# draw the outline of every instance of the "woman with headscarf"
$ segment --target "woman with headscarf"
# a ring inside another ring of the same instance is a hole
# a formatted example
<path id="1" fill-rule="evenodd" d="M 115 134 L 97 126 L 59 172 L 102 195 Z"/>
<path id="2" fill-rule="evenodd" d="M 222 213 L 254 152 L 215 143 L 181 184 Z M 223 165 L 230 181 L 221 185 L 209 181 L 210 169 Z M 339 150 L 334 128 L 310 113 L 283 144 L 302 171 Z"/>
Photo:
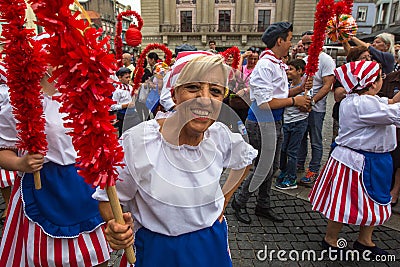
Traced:
<path id="1" fill-rule="evenodd" d="M 396 126 L 400 127 L 400 94 L 396 95 L 393 99 L 381 98 L 376 95 L 381 88 L 384 76 L 377 62 L 366 61 L 358 61 L 345 64 L 334 71 L 336 76 L 348 93 L 341 103 L 339 113 L 339 134 L 336 140 L 336 145 L 328 161 L 319 176 L 309 196 L 313 210 L 319 211 L 329 220 L 326 233 L 322 243 L 324 249 L 337 248 L 338 234 L 344 224 L 360 225 L 359 237 L 352 247 L 360 251 L 370 250 L 374 256 L 388 253 L 376 246 L 372 240 L 373 227 L 382 224 L 391 216 L 390 193 L 392 162 L 390 153 L 396 146 Z"/>
<path id="2" fill-rule="evenodd" d="M 155 119 L 140 124 L 125 132 L 121 138 L 125 153 L 125 167 L 119 171 L 121 180 L 116 183 L 117 192 L 121 202 L 131 212 L 123 214 L 127 225 L 116 224 L 110 210 L 106 193 L 98 188 L 93 197 L 100 201 L 100 210 L 107 223 L 106 235 L 112 249 L 121 249 L 134 244 L 137 258 L 135 266 L 232 266 L 227 241 L 227 225 L 223 215 L 226 206 L 234 192 L 247 174 L 252 160 L 257 156 L 257 151 L 245 142 L 240 134 L 231 132 L 227 126 L 215 121 L 218 117 L 223 99 L 228 91 L 227 84 L 230 71 L 222 56 L 200 51 L 180 53 L 175 64 L 171 70 L 166 86 L 173 89 L 172 96 L 176 106 L 173 112 L 158 113 Z M 220 185 L 220 178 L 224 167 L 232 169 L 222 189 Z M 135 232 L 131 228 L 134 218 L 135 224 Z M 121 264 L 126 262 L 123 257 Z"/>
<path id="3" fill-rule="evenodd" d="M 88 266 L 106 266 L 110 255 L 103 229 L 104 222 L 99 213 L 98 204 L 91 196 L 94 191 L 79 174 L 75 166 L 77 155 L 72 143 L 72 137 L 67 134 L 71 131 L 64 126 L 67 114 L 59 111 L 61 104 L 56 97 L 61 95 L 53 83 L 48 81 L 52 75 L 51 67 L 41 81 L 43 96 L 43 116 L 45 120 L 45 131 L 48 150 L 45 156 L 41 154 L 29 154 L 16 148 L 17 137 L 16 122 L 10 105 L 0 113 L 0 166 L 5 169 L 19 171 L 20 176 L 16 177 L 11 195 L 8 214 L 6 220 L 0 246 L 0 266 Z M 42 187 L 40 190 L 35 189 L 33 173 L 39 170 Z"/>

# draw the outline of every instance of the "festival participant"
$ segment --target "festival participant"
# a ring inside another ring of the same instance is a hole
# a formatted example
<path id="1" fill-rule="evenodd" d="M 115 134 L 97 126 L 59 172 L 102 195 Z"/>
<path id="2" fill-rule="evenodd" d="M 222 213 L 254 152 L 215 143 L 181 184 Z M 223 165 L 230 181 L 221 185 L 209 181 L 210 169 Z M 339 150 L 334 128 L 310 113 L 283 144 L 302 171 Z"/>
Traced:
<path id="1" fill-rule="evenodd" d="M 122 67 L 116 72 L 116 76 L 118 77 L 119 81 L 118 83 L 115 83 L 115 90 L 111 98 L 117 103 L 111 106 L 111 111 L 116 111 L 117 115 L 117 122 L 114 126 L 118 127 L 119 136 L 122 136 L 124 119 L 128 108 L 133 108 L 135 105 L 135 101 L 132 97 L 132 92 L 133 88 L 130 84 L 131 78 L 130 79 L 131 72 L 130 68 Z"/>
<path id="2" fill-rule="evenodd" d="M 289 90 L 288 82 L 286 71 L 287 66 L 283 63 L 281 59 L 288 54 L 291 44 L 293 25 L 288 22 L 279 22 L 271 24 L 263 34 L 262 41 L 267 45 L 267 49 L 260 55 L 260 58 L 250 77 L 250 98 L 252 102 L 246 122 L 246 127 L 249 138 L 250 144 L 261 152 L 261 136 L 268 134 L 272 136 L 276 136 L 276 141 L 271 145 L 275 148 L 273 156 L 273 166 L 262 174 L 263 181 L 259 188 L 257 199 L 257 204 L 255 210 L 256 215 L 278 222 L 283 222 L 283 218 L 274 212 L 270 205 L 270 195 L 273 175 L 279 167 L 280 151 L 283 137 L 282 130 L 282 120 L 284 108 L 290 106 L 295 106 L 308 108 L 310 104 L 310 99 L 304 96 L 289 97 Z M 255 178 L 254 173 L 245 180 L 240 192 L 234 198 L 232 202 L 232 207 L 235 211 L 235 215 L 239 221 L 247 224 L 251 224 L 251 219 L 246 209 L 246 205 L 252 193 L 249 190 L 251 181 Z M 290 91 L 294 95 L 305 89 L 300 86 Z M 254 163 L 257 167 L 259 156 Z"/>
<path id="3" fill-rule="evenodd" d="M 5 223 L 4 232 L 0 247 L 0 266 L 107 266 L 109 255 L 107 243 L 102 228 L 103 221 L 98 210 L 98 203 L 90 197 L 94 191 L 77 172 L 75 161 L 77 155 L 63 120 L 66 115 L 59 112 L 60 103 L 52 97 L 59 95 L 53 83 L 47 81 L 53 71 L 49 69 L 41 82 L 44 97 L 43 102 L 44 116 L 46 121 L 45 132 L 48 145 L 48 150 L 45 156 L 38 154 L 17 153 L 16 146 L 16 131 L 6 131 L 17 127 L 11 111 L 0 114 L 0 167 L 5 169 L 19 171 L 22 175 L 16 178 L 9 206 L 9 213 Z M 40 170 L 40 177 L 42 186 L 41 190 L 36 190 L 32 173 Z"/>
<path id="4" fill-rule="evenodd" d="M 335 70 L 335 75 L 349 94 L 341 102 L 339 113 L 339 134 L 336 140 L 336 146 L 318 178 L 309 196 L 313 210 L 319 211 L 329 220 L 325 236 L 322 242 L 323 248 L 337 247 L 338 234 L 344 224 L 360 225 L 359 237 L 352 247 L 361 251 L 370 250 L 373 255 L 388 253 L 376 246 L 372 240 L 373 227 L 382 224 L 391 216 L 391 199 L 390 190 L 392 175 L 392 160 L 389 152 L 396 148 L 396 126 L 400 127 L 400 94 L 395 95 L 394 99 L 380 98 L 376 95 L 381 88 L 383 75 L 378 62 L 368 61 L 357 61 L 348 63 Z"/>
<path id="5" fill-rule="evenodd" d="M 132 63 L 132 55 L 129 53 L 124 53 L 122 56 L 122 60 L 123 66 L 127 68 L 131 71 L 130 76 L 132 82 L 133 79 L 133 74 L 135 70 L 135 66 Z"/>
<path id="6" fill-rule="evenodd" d="M 297 188 L 297 178 L 296 174 L 297 158 L 297 154 L 300 146 L 300 142 L 307 128 L 308 122 L 307 120 L 309 113 L 301 110 L 296 107 L 286 107 L 284 113 L 284 117 L 283 132 L 284 136 L 280 158 L 280 167 L 281 172 L 277 179 L 275 187 L 285 190 L 288 189 L 293 189 Z M 306 63 L 301 59 L 296 59 L 289 62 L 288 65 L 287 76 L 291 81 L 290 88 L 295 88 L 303 83 L 302 79 L 304 74 Z"/>
<path id="7" fill-rule="evenodd" d="M 366 43 L 354 36 L 350 38 L 356 45 L 361 46 L 367 47 L 372 57 L 372 59 L 382 64 L 382 69 L 383 73 L 388 74 L 394 70 L 395 57 L 394 56 L 395 51 L 394 48 L 394 36 L 389 33 L 381 33 L 376 36 L 372 44 Z"/>
<path id="8" fill-rule="evenodd" d="M 121 180 L 116 183 L 117 192 L 121 202 L 131 213 L 124 214 L 126 225 L 117 224 L 113 218 L 105 191 L 98 189 L 93 196 L 100 201 L 100 210 L 107 223 L 106 235 L 112 249 L 122 249 L 135 243 L 137 261 L 134 266 L 232 266 L 228 248 L 227 225 L 223 215 L 225 207 L 232 195 L 246 175 L 253 159 L 258 152 L 245 142 L 240 134 L 233 133 L 222 123 L 216 122 L 224 96 L 228 93 L 227 85 L 229 69 L 220 55 L 206 55 L 201 52 L 188 52 L 186 59 L 178 59 L 172 69 L 169 82 L 173 86 L 173 98 L 176 104 L 175 112 L 165 113 L 159 112 L 154 120 L 147 121 L 125 132 L 122 137 L 126 167 L 119 172 Z M 222 189 L 219 183 L 223 168 L 233 168 Z M 135 238 L 133 234 L 131 214 L 135 222 Z M 199 55 L 193 58 L 188 54 Z"/>

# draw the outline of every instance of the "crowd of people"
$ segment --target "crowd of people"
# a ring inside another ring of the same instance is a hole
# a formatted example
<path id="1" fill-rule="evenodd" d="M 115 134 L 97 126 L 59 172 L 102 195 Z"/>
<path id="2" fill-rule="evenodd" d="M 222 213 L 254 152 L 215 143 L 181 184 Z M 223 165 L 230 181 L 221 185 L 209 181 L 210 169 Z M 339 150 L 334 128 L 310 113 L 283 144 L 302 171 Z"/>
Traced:
<path id="1" fill-rule="evenodd" d="M 266 48 L 250 47 L 240 55 L 237 71 L 231 67 L 235 55 L 224 57 L 217 52 L 216 42 L 210 39 L 208 51 L 185 51 L 177 53 L 171 66 L 164 66 L 157 52 L 149 53 L 144 63 L 144 73 L 139 91 L 134 93 L 132 85 L 138 62 L 128 52 L 122 55 L 122 67 L 113 75 L 115 90 L 111 97 L 116 103 L 109 108 L 116 116 L 115 126 L 125 153 L 124 166 L 118 167 L 120 179 L 115 184 L 124 211 L 124 226 L 115 221 L 105 190 L 92 188 L 85 183 L 75 167 L 76 154 L 63 119 L 66 115 L 59 111 L 60 104 L 55 99 L 59 93 L 53 82 L 49 82 L 53 69 L 49 66 L 42 81 L 44 115 L 49 149 L 46 155 L 26 153 L 17 149 L 17 131 L 6 83 L 6 68 L 1 68 L 0 150 L 1 186 L 6 205 L 4 231 L 0 247 L 0 266 L 59 266 L 68 263 L 72 266 L 107 266 L 110 249 L 119 250 L 134 245 L 137 258 L 135 266 L 232 266 L 227 238 L 228 232 L 224 211 L 230 202 L 238 221 L 252 224 L 246 205 L 257 188 L 255 215 L 280 223 L 285 220 L 271 208 L 271 187 L 286 190 L 297 188 L 298 183 L 312 188 L 309 196 L 313 210 L 320 212 L 328 219 L 327 230 L 321 244 L 324 249 L 337 248 L 338 236 L 343 224 L 360 225 L 360 233 L 353 247 L 360 251 L 370 250 L 374 255 L 388 254 L 373 243 L 372 236 L 374 227 L 383 224 L 391 216 L 391 206 L 396 205 L 400 191 L 400 149 L 396 146 L 400 135 L 396 127 L 400 127 L 400 104 L 398 58 L 393 35 L 379 34 L 371 45 L 352 36 L 353 48 L 346 40 L 343 45 L 347 53 L 347 63 L 337 68 L 334 60 L 323 51 L 318 56 L 318 70 L 313 77 L 305 77 L 309 49 L 313 44 L 313 31 L 306 31 L 292 49 L 293 25 L 287 21 L 270 24 L 261 38 Z M 332 91 L 335 98 L 332 148 L 328 162 L 321 168 L 323 141 L 322 131 L 326 110 L 327 94 Z M 232 122 L 222 123 L 226 107 L 239 125 L 245 124 L 245 131 L 233 132 Z M 43 188 L 39 191 L 34 188 L 32 172 L 41 172 Z M 230 168 L 228 177 L 221 186 L 221 173 Z M 311 147 L 309 165 L 305 168 L 309 139 Z M 124 256 L 120 266 L 130 266 Z M 279 169 L 279 174 L 273 184 L 273 177 Z M 150 90 L 156 94 L 150 101 Z M 299 172 L 305 175 L 297 178 Z"/>

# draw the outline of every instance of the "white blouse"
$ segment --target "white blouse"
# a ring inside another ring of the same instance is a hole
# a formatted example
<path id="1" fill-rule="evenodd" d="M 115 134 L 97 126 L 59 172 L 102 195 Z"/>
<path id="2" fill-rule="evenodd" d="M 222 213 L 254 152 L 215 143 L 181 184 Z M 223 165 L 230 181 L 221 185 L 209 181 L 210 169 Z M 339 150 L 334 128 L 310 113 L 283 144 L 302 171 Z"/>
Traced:
<path id="1" fill-rule="evenodd" d="M 50 96 L 44 95 L 43 101 L 43 105 L 45 120 L 45 131 L 48 144 L 48 150 L 44 159 L 46 163 L 50 161 L 62 165 L 74 164 L 77 156 L 72 144 L 72 138 L 67 134 L 69 130 L 66 129 L 62 123 L 66 122 L 62 119 L 67 116 L 67 114 L 58 112 L 61 105 L 58 101 L 54 100 Z M 12 108 L 8 101 L 6 106 L 1 105 L 0 120 L 0 147 L 11 148 L 15 148 L 17 140 L 16 123 L 15 119 L 12 114 Z"/>
<path id="2" fill-rule="evenodd" d="M 9 97 L 9 88 L 6 84 L 1 84 L 0 87 L 0 148 L 14 148 L 17 141 L 17 136 L 15 120 L 13 118 L 12 112 L 12 108 Z"/>
<path id="3" fill-rule="evenodd" d="M 230 131 L 223 123 L 214 122 L 204 134 L 204 138 L 198 146 L 192 146 L 186 145 L 176 146 L 167 142 L 160 133 L 160 127 L 156 119 L 142 123 L 128 130 L 123 134 L 122 139 L 125 155 L 126 168 L 120 169 L 120 180 L 116 184 L 118 195 L 122 204 L 128 207 L 135 220 L 135 228 L 142 226 L 152 231 L 171 236 L 175 236 L 212 226 L 222 212 L 224 203 L 224 198 L 220 184 L 220 177 L 224 168 L 240 169 L 250 165 L 257 154 L 256 150 L 244 141 L 241 135 Z M 101 201 L 107 201 L 108 199 L 105 191 L 98 189 L 92 197 Z"/>
<path id="4" fill-rule="evenodd" d="M 124 104 L 130 103 L 132 101 L 132 97 L 131 95 L 133 88 L 131 85 L 117 84 L 114 92 L 113 91 L 112 99 L 117 103 L 112 105 L 111 106 L 111 110 L 114 111 L 123 109 L 122 106 Z"/>
<path id="5" fill-rule="evenodd" d="M 351 148 L 352 149 L 380 153 L 392 151 L 396 148 L 396 126 L 400 128 L 400 103 L 388 105 L 388 98 L 381 98 L 377 96 L 366 95 L 350 94 L 341 102 L 339 113 L 339 134 L 335 141 L 339 145 Z"/>

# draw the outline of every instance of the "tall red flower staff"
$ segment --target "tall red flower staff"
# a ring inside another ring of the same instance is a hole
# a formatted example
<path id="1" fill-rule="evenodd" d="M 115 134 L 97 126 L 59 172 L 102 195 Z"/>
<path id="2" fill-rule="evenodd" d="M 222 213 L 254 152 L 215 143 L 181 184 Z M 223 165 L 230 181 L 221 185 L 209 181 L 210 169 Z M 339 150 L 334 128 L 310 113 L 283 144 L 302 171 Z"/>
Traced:
<path id="1" fill-rule="evenodd" d="M 4 60 L 7 67 L 8 85 L 10 89 L 10 98 L 13 109 L 13 113 L 17 122 L 18 140 L 17 147 L 22 150 L 35 154 L 36 153 L 45 154 L 47 150 L 47 143 L 44 131 L 45 127 L 45 121 L 43 115 L 42 97 L 41 90 L 40 81 L 44 74 L 46 65 L 44 60 L 42 47 L 31 39 L 35 34 L 33 30 L 24 28 L 25 20 L 25 14 L 26 4 L 24 0 L 0 0 L 0 18 L 7 23 L 2 25 L 2 39 L 5 43 L 3 52 L 6 55 Z M 39 172 L 34 172 L 35 188 L 40 190 L 41 186 Z"/>
<path id="2" fill-rule="evenodd" d="M 134 47 L 139 45 L 142 41 L 142 37 L 141 30 L 143 26 L 143 20 L 137 12 L 130 10 L 118 14 L 117 19 L 115 41 L 116 58 L 117 60 L 118 66 L 122 66 L 122 36 L 121 38 L 122 30 L 122 20 L 123 16 L 134 16 L 137 20 L 138 25 L 131 24 L 129 28 L 125 34 L 125 39 L 128 45 Z"/>
<path id="3" fill-rule="evenodd" d="M 57 80 L 57 87 L 61 94 L 60 100 L 63 104 L 59 111 L 67 114 L 65 126 L 74 130 L 70 133 L 73 144 L 78 156 L 75 162 L 80 174 L 88 184 L 102 188 L 106 188 L 115 219 L 119 224 L 124 224 L 122 212 L 115 188 L 115 182 L 118 177 L 116 166 L 122 166 L 123 156 L 122 148 L 118 143 L 114 128 L 111 123 L 115 116 L 111 116 L 108 111 L 113 102 L 110 97 L 114 90 L 110 77 L 116 69 L 114 56 L 108 53 L 109 47 L 108 38 L 98 41 L 102 31 L 90 28 L 86 21 L 76 19 L 80 12 L 72 15 L 69 7 L 75 0 L 29 0 L 38 20 L 37 24 L 43 26 L 50 37 L 44 40 L 48 45 L 46 59 L 49 64 L 56 67 L 53 73 L 53 80 Z M 126 252 L 129 262 L 134 264 L 135 258 L 132 246 Z"/>
<path id="4" fill-rule="evenodd" d="M 308 61 L 306 67 L 305 72 L 308 77 L 312 77 L 316 73 L 318 69 L 319 59 L 319 55 L 323 48 L 324 43 L 325 39 L 325 32 L 329 19 L 333 16 L 334 12 L 334 7 L 335 3 L 334 0 L 322 0 L 318 2 L 316 8 L 314 24 L 314 28 L 313 41 L 308 50 Z"/>

